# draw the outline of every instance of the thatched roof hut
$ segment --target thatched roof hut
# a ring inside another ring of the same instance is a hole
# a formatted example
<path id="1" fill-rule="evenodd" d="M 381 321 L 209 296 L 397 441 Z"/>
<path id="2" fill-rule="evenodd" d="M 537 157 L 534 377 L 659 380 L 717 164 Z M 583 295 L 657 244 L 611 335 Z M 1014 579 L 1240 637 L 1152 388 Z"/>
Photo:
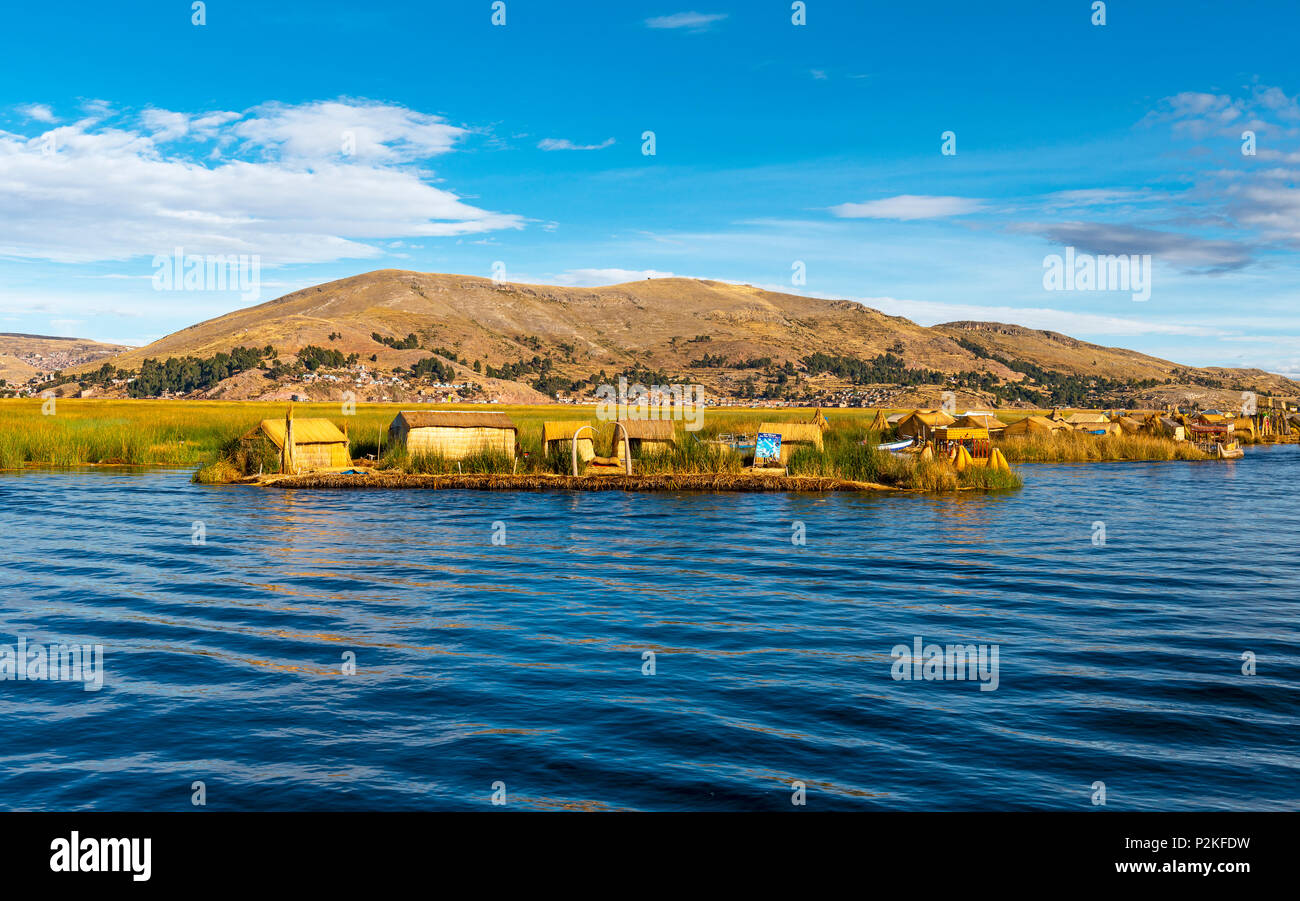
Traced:
<path id="1" fill-rule="evenodd" d="M 666 451 L 674 447 L 676 443 L 674 424 L 672 420 L 618 420 L 626 431 L 628 442 L 634 459 L 644 453 Z M 621 463 L 625 461 L 623 431 L 617 428 L 614 432 L 616 458 Z"/>
<path id="2" fill-rule="evenodd" d="M 449 460 L 458 460 L 482 451 L 494 451 L 502 453 L 511 459 L 515 457 L 517 441 L 517 427 L 506 414 L 486 411 L 417 411 L 400 411 L 388 429 L 388 439 L 391 446 L 404 446 L 408 454 L 424 454 L 437 455 Z"/>
<path id="3" fill-rule="evenodd" d="M 1244 416 L 1229 420 L 1233 428 L 1234 434 L 1249 434 L 1252 438 L 1258 436 L 1258 430 L 1252 417 Z"/>
<path id="4" fill-rule="evenodd" d="M 1068 428 L 1063 422 L 1035 415 L 1031 415 L 1010 424 L 1003 430 L 1002 435 L 1007 437 L 1037 435 L 1047 435 Z"/>
<path id="5" fill-rule="evenodd" d="M 1117 422 L 1109 421 L 1101 422 L 1079 422 L 1071 424 L 1071 428 L 1076 431 L 1097 436 L 1108 436 L 1120 434 L 1122 431 L 1121 426 Z"/>
<path id="6" fill-rule="evenodd" d="M 575 421 L 547 421 L 543 423 L 543 452 L 549 454 L 553 448 L 570 454 L 574 436 L 579 430 L 591 426 L 589 422 L 573 420 Z M 595 457 L 593 435 L 593 430 L 588 428 L 577 440 L 578 459 L 583 463 L 589 462 Z"/>
<path id="7" fill-rule="evenodd" d="M 924 441 L 932 439 L 935 428 L 951 425 L 955 422 L 955 418 L 942 410 L 915 410 L 898 422 L 898 435 Z"/>
<path id="8" fill-rule="evenodd" d="M 883 413 L 883 410 L 877 409 L 874 417 L 868 427 L 868 430 L 879 434 L 883 433 L 889 429 L 890 425 Z"/>
<path id="9" fill-rule="evenodd" d="M 285 419 L 265 419 L 240 438 L 245 449 L 265 454 L 271 452 L 282 461 L 288 460 L 287 467 L 282 464 L 281 471 L 299 472 L 349 467 L 351 463 L 347 436 L 328 420 L 321 418 L 294 419 L 290 416 Z M 292 428 L 292 442 L 286 454 L 286 436 Z"/>
<path id="10" fill-rule="evenodd" d="M 957 418 L 952 425 L 959 428 L 982 428 L 991 433 L 996 433 L 1006 429 L 1007 424 L 998 420 L 994 415 L 979 413 L 969 413 Z"/>
<path id="11" fill-rule="evenodd" d="M 977 441 L 987 441 L 990 437 L 988 430 L 978 426 L 961 426 L 955 425 L 938 427 L 934 431 L 936 444 L 943 443 Z"/>
<path id="12" fill-rule="evenodd" d="M 1115 421 L 1122 431 L 1128 434 L 1136 434 L 1143 429 L 1143 423 L 1129 416 L 1120 416 Z"/>
<path id="13" fill-rule="evenodd" d="M 1076 427 L 1086 425 L 1090 425 L 1102 426 L 1112 421 L 1105 414 L 1098 412 L 1079 411 L 1074 413 L 1064 420 L 1069 426 Z"/>
<path id="14" fill-rule="evenodd" d="M 786 464 L 791 454 L 802 447 L 813 447 L 820 450 L 824 447 L 823 433 L 820 427 L 807 423 L 771 422 L 762 422 L 758 429 L 759 433 L 779 434 L 781 438 L 780 451 L 780 463 Z"/>
<path id="15" fill-rule="evenodd" d="M 1171 418 L 1162 416 L 1157 418 L 1152 422 L 1151 430 L 1154 434 L 1170 438 L 1176 441 L 1185 441 L 1187 437 L 1185 428 L 1182 424 Z"/>

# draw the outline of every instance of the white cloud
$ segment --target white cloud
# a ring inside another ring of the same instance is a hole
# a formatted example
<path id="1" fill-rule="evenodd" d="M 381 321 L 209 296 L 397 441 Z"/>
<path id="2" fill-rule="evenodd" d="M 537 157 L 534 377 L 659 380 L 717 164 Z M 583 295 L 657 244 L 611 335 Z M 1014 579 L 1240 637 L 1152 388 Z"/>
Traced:
<path id="1" fill-rule="evenodd" d="M 250 111 L 250 116 L 233 127 L 232 132 L 246 142 L 246 146 L 281 159 L 312 161 L 348 158 L 379 163 L 407 162 L 449 152 L 455 143 L 467 133 L 466 129 L 447 124 L 438 116 L 420 113 L 395 105 L 366 102 L 324 101 L 295 106 L 278 103 L 265 104 Z"/>
<path id="2" fill-rule="evenodd" d="M 271 104 L 243 113 L 212 112 L 194 115 L 154 109 L 114 126 L 93 117 L 31 137 L 0 133 L 0 254 L 64 262 L 119 260 L 170 253 L 179 245 L 190 253 L 260 253 L 264 265 L 373 257 L 382 253 L 368 241 L 481 233 L 523 226 L 522 218 L 469 205 L 449 190 L 430 184 L 432 174 L 417 161 L 447 151 L 464 130 L 400 107 L 333 102 L 294 107 Z M 196 140 L 230 146 L 235 153 L 205 165 L 197 160 Z M 338 152 L 344 128 L 354 129 L 357 154 L 347 158 Z M 45 152 L 51 140 L 56 152 Z"/>
<path id="3" fill-rule="evenodd" d="M 43 104 L 30 104 L 17 107 L 17 111 L 26 118 L 32 120 L 45 123 L 55 123 L 57 119 L 50 106 Z"/>
<path id="4" fill-rule="evenodd" d="M 631 270 L 616 268 L 606 268 L 604 269 L 578 269 L 568 270 L 556 277 L 556 283 L 565 286 L 581 286 L 585 287 L 602 286 L 643 280 L 653 278 L 674 278 L 673 273 L 654 270 Z"/>
<path id="5" fill-rule="evenodd" d="M 577 144 L 567 139 L 557 139 L 547 138 L 539 142 L 538 147 L 545 151 L 570 150 L 596 150 L 608 148 L 615 143 L 615 139 L 611 137 L 600 143 L 584 145 Z"/>
<path id="6" fill-rule="evenodd" d="M 982 202 L 978 199 L 949 196 L 915 195 L 898 195 L 890 198 L 860 203 L 846 203 L 830 208 L 833 214 L 842 218 L 861 218 L 907 220 L 927 219 L 963 215 L 978 211 L 982 208 Z"/>
<path id="7" fill-rule="evenodd" d="M 1222 331 L 1216 327 L 1093 314 L 1046 308 L 961 304 L 900 299 L 889 297 L 856 298 L 862 303 L 891 315 L 903 316 L 919 324 L 929 326 L 944 322 L 968 320 L 1004 322 L 1076 336 L 1081 334 L 1123 336 L 1150 335 L 1221 336 Z"/>
<path id="8" fill-rule="evenodd" d="M 646 25 L 651 28 L 658 29 L 676 29 L 703 30 L 727 18 L 727 14 L 704 14 L 692 11 L 646 19 Z"/>

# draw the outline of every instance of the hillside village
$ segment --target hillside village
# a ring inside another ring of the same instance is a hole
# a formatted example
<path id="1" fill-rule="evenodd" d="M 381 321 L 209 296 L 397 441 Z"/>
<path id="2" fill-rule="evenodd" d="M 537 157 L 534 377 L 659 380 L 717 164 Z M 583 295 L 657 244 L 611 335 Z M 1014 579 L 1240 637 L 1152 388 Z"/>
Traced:
<path id="1" fill-rule="evenodd" d="M 516 404 L 592 402 L 599 387 L 624 379 L 630 384 L 700 384 L 710 405 L 760 407 L 900 408 L 938 405 L 948 395 L 958 405 L 1014 409 L 1127 407 L 1194 410 L 1237 407 L 1247 394 L 1300 397 L 1300 384 L 1263 371 L 1188 367 L 1124 349 L 1102 347 L 1050 332 L 999 323 L 957 322 L 926 328 L 854 303 L 778 294 L 746 286 L 687 279 L 658 279 L 594 289 L 498 284 L 486 279 L 385 270 L 321 285 L 184 329 L 142 348 L 56 344 L 73 339 L 45 339 L 38 353 L 0 346 L 31 369 L 14 371 L 0 385 L 0 396 L 105 397 Z"/>

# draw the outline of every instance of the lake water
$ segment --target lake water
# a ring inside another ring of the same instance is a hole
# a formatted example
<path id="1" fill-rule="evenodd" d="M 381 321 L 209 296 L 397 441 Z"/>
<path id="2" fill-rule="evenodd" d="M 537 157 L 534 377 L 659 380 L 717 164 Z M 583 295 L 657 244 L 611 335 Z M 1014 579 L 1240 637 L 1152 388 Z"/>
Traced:
<path id="1" fill-rule="evenodd" d="M 0 645 L 102 644 L 103 688 L 67 681 L 0 681 L 0 809 L 191 809 L 192 783 L 204 782 L 208 809 L 491 809 L 495 782 L 512 809 L 791 809 L 792 782 L 805 784 L 808 809 L 1091 809 L 1099 780 L 1109 809 L 1294 809 L 1300 801 L 1300 447 L 1252 449 L 1235 463 L 1026 466 L 1026 488 L 1011 494 L 955 496 L 288 491 L 190 485 L 187 472 L 107 470 L 0 474 Z M 924 643 L 997 646 L 997 682 L 893 678 L 894 647 Z M 1254 654 L 1256 673 L 1243 675 L 1243 653 Z"/>

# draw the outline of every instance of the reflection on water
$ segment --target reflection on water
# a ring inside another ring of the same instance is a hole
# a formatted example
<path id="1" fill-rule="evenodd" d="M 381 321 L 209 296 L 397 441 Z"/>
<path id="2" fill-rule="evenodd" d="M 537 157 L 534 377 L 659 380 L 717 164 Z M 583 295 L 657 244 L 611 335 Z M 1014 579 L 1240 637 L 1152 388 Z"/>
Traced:
<path id="1" fill-rule="evenodd" d="M 936 496 L 425 492 L 292 492 L 192 486 L 183 472 L 107 470 L 0 474 L 0 642 L 103 644 L 106 683 L 99 693 L 61 682 L 0 681 L 0 707 L 12 736 L 0 753 L 0 803 L 11 808 L 185 809 L 192 780 L 206 781 L 210 808 L 485 808 L 499 779 L 516 809 L 790 809 L 790 782 L 804 781 L 813 809 L 1089 809 L 1093 781 L 1104 780 L 1112 809 L 1293 809 L 1299 796 L 1295 691 L 1300 682 L 1296 481 L 1300 449 L 1274 447 L 1229 464 L 1107 464 L 1028 467 L 1022 492 Z M 891 649 L 919 637 L 930 642 L 999 645 L 1000 688 L 985 693 L 969 682 L 893 681 Z M 1259 661 L 1254 677 L 1240 673 L 1245 651 Z M 1106 545 L 1092 543 L 1095 521 L 1105 522 Z M 506 544 L 491 543 L 495 522 L 505 523 Z M 193 523 L 203 522 L 206 543 L 191 544 Z M 807 544 L 792 543 L 793 523 L 803 523 Z"/>

